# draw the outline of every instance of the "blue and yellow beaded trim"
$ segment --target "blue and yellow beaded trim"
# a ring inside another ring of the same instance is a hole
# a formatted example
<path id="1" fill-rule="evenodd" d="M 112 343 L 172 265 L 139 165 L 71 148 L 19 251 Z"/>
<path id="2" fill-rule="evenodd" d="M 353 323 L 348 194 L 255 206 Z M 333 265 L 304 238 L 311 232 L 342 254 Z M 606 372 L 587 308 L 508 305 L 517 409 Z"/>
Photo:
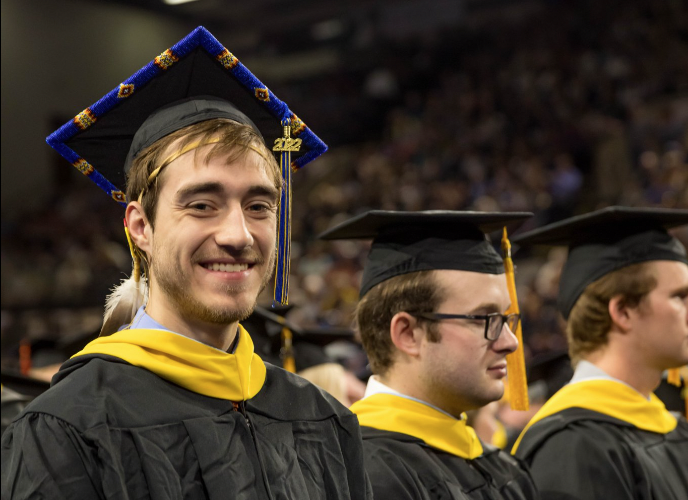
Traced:
<path id="1" fill-rule="evenodd" d="M 118 105 L 123 100 L 145 85 L 195 49 L 200 47 L 213 57 L 224 69 L 228 71 L 245 87 L 279 120 L 289 120 L 294 136 L 299 136 L 308 151 L 292 162 L 292 169 L 296 170 L 319 156 L 327 150 L 327 146 L 278 98 L 208 31 L 200 25 L 183 39 L 162 53 L 91 106 L 87 108 L 46 138 L 47 143 L 72 164 L 76 166 L 110 196 L 122 204 L 127 204 L 123 197 L 112 195 L 122 191 L 100 174 L 96 164 L 84 169 L 77 166 L 89 161 L 82 158 L 66 144 L 69 139 L 90 127 L 102 116 Z"/>

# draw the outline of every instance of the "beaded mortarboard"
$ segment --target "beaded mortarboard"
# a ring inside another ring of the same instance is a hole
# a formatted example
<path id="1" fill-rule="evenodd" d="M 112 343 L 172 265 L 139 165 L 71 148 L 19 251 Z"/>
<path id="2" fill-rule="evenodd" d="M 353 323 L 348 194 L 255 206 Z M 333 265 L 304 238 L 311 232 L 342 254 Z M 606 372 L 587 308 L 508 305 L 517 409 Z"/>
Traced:
<path id="1" fill-rule="evenodd" d="M 92 105 L 83 110 L 47 138 L 48 144 L 119 203 L 126 206 L 125 187 L 126 183 L 125 166 L 134 135 L 151 114 L 178 101 L 196 97 L 218 98 L 231 103 L 264 138 L 268 146 L 280 154 L 283 187 L 280 204 L 278 249 L 275 290 L 275 301 L 287 303 L 290 244 L 291 173 L 325 152 L 328 148 L 304 123 L 205 28 L 198 27 L 180 41 L 163 52 Z M 171 132 L 188 124 L 181 124 Z"/>

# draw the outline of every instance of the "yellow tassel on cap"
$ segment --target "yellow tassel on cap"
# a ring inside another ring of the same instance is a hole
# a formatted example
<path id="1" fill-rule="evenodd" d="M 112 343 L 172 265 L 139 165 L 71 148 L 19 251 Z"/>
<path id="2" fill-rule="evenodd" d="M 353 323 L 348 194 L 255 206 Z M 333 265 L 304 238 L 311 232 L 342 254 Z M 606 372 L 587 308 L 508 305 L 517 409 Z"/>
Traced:
<path id="1" fill-rule="evenodd" d="M 292 340 L 293 335 L 291 331 L 285 326 L 284 326 L 281 333 L 282 339 L 282 349 L 281 353 L 283 362 L 283 368 L 287 371 L 294 373 L 296 372 L 295 360 L 294 358 Z"/>
<path id="2" fill-rule="evenodd" d="M 681 386 L 681 381 L 680 368 L 673 368 L 668 370 L 667 377 L 667 382 L 672 385 L 679 387 Z"/>
<path id="3" fill-rule="evenodd" d="M 507 375 L 510 405 L 513 410 L 525 411 L 529 409 L 529 405 L 523 343 L 521 322 L 519 321 L 518 325 L 514 333 L 518 341 L 518 346 L 517 350 L 507 356 Z M 511 304 L 507 314 L 520 313 L 516 290 L 514 268 L 511 256 L 511 245 L 508 239 L 506 227 L 503 230 L 502 245 L 503 257 L 507 283 Z"/>

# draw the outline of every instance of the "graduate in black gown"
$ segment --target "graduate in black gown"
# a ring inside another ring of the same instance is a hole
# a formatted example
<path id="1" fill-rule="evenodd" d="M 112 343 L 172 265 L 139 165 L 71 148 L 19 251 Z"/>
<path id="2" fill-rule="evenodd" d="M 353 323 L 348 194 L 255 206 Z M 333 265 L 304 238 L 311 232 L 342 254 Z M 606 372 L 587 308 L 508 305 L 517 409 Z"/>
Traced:
<path id="1" fill-rule="evenodd" d="M 275 300 L 286 301 L 291 171 L 314 159 L 327 147 L 278 99 L 204 28 L 198 28 L 49 137 L 48 143 L 126 208 L 125 220 L 134 262 L 133 274 L 108 299 L 102 334 L 65 363 L 53 379 L 51 388 L 27 406 L 8 428 L 2 439 L 2 499 L 105 499 L 359 499 L 370 498 L 357 419 L 345 407 L 300 377 L 263 362 L 240 321 L 251 313 L 260 291 L 276 273 Z M 273 147 L 281 156 L 281 166 L 274 157 Z"/>
<path id="2" fill-rule="evenodd" d="M 321 235 L 322 239 L 374 239 L 362 276 L 361 299 L 356 312 L 356 323 L 374 375 L 369 380 L 365 397 L 351 406 L 362 427 L 366 469 L 372 484 L 375 498 L 401 500 L 454 499 L 539 499 L 526 465 L 508 453 L 480 440 L 466 421 L 466 412 L 502 398 L 507 367 L 506 357 L 518 349 L 516 330 L 520 317 L 514 310 L 507 284 L 504 263 L 484 233 L 527 219 L 532 214 L 435 211 L 427 212 L 396 212 L 372 211 L 345 222 Z"/>
<path id="3" fill-rule="evenodd" d="M 667 232 L 667 228 L 688 224 L 688 210 L 609 208 L 558 222 L 515 238 L 521 244 L 567 245 L 571 249 L 560 280 L 559 307 L 567 322 L 570 357 L 576 366 L 572 380 L 552 397 L 531 420 L 514 447 L 515 455 L 527 461 L 544 499 L 587 499 L 680 500 L 688 495 L 688 422 L 677 413 L 671 413 L 653 392 L 660 384 L 664 370 L 669 370 L 670 377 L 677 375 L 675 369 L 688 363 L 688 261 L 685 247 Z"/>

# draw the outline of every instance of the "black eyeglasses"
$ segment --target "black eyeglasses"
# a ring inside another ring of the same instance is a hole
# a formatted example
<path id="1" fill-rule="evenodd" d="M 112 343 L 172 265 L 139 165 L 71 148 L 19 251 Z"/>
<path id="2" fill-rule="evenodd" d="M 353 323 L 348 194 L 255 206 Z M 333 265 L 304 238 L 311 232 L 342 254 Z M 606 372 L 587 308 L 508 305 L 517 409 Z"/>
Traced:
<path id="1" fill-rule="evenodd" d="M 433 313 L 409 313 L 415 316 L 431 321 L 439 321 L 451 319 L 458 319 L 481 320 L 485 321 L 484 336 L 486 340 L 493 341 L 497 340 L 500 336 L 504 326 L 506 324 L 512 332 L 515 332 L 520 320 L 520 314 L 514 313 L 505 315 L 498 313 L 493 313 L 482 315 Z"/>

